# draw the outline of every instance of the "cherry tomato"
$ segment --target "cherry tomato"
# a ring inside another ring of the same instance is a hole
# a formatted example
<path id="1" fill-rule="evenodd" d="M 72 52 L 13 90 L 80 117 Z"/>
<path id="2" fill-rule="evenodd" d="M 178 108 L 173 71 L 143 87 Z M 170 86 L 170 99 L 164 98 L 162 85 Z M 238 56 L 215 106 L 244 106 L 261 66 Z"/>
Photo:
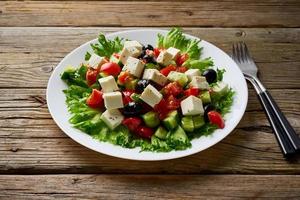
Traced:
<path id="1" fill-rule="evenodd" d="M 130 131 L 135 132 L 137 131 L 138 127 L 142 124 L 142 120 L 140 118 L 136 117 L 128 117 L 130 118 L 125 118 L 122 122 L 122 124 L 126 126 Z"/>
<path id="2" fill-rule="evenodd" d="M 168 74 L 172 71 L 176 71 L 176 66 L 170 65 L 166 67 L 160 70 L 160 71 L 164 76 L 168 76 Z"/>
<path id="3" fill-rule="evenodd" d="M 153 134 L 154 134 L 154 130 L 151 128 L 144 126 L 139 126 L 136 131 L 136 135 L 137 134 L 142 137 L 145 138 L 150 139 Z"/>
<path id="4" fill-rule="evenodd" d="M 90 86 L 94 84 L 95 82 L 96 84 L 97 78 L 98 73 L 99 75 L 99 71 L 95 69 L 91 68 L 89 68 L 86 74 L 86 78 L 88 86 Z"/>
<path id="5" fill-rule="evenodd" d="M 170 95 L 167 99 L 167 109 L 170 110 L 175 110 L 179 108 L 180 106 L 180 100 L 176 99 L 173 95 Z"/>
<path id="6" fill-rule="evenodd" d="M 176 96 L 182 93 L 183 91 L 183 90 L 180 84 L 176 82 L 172 82 L 170 83 L 163 88 L 163 90 L 166 96 L 172 95 Z"/>
<path id="7" fill-rule="evenodd" d="M 86 103 L 89 107 L 94 108 L 102 108 L 104 106 L 103 93 L 100 91 L 96 89 L 93 89 L 91 95 L 87 98 Z"/>
<path id="8" fill-rule="evenodd" d="M 123 101 L 124 105 L 126 105 L 130 102 L 134 102 L 133 101 L 131 97 L 131 94 L 135 92 L 134 91 L 128 90 L 122 92 L 123 94 Z"/>
<path id="9" fill-rule="evenodd" d="M 105 73 L 109 75 L 115 76 L 120 75 L 118 74 L 122 71 L 121 70 L 120 66 L 116 63 L 112 62 L 108 62 L 108 63 L 103 64 L 100 69 L 100 71 Z"/>
<path id="10" fill-rule="evenodd" d="M 211 123 L 216 125 L 220 128 L 223 129 L 225 125 L 224 122 L 223 118 L 222 118 L 221 114 L 215 111 L 212 111 L 208 112 L 208 118 L 210 122 Z"/>
<path id="11" fill-rule="evenodd" d="M 178 56 L 176 60 L 177 65 L 180 66 L 189 58 L 188 54 L 183 54 L 179 56 Z"/>
<path id="12" fill-rule="evenodd" d="M 130 72 L 124 71 L 126 72 L 121 72 L 119 76 L 118 77 L 118 81 L 120 84 L 124 84 L 131 79 L 131 77 L 129 73 Z"/>
<path id="13" fill-rule="evenodd" d="M 169 111 L 167 107 L 167 103 L 165 99 L 162 99 L 158 104 L 154 106 L 154 111 L 158 113 L 159 115 L 160 120 L 164 119 L 167 115 Z"/>
<path id="14" fill-rule="evenodd" d="M 154 52 L 155 57 L 158 57 L 160 53 L 161 50 L 158 48 L 154 48 L 153 52 Z"/>
<path id="15" fill-rule="evenodd" d="M 118 60 L 120 57 L 121 56 L 117 53 L 113 53 L 113 56 L 117 58 Z"/>
<path id="16" fill-rule="evenodd" d="M 177 68 L 177 71 L 183 73 L 187 71 L 188 70 L 187 67 L 183 66 L 181 66 Z"/>
<path id="17" fill-rule="evenodd" d="M 194 87 L 192 87 L 184 91 L 185 96 L 192 96 L 190 95 L 194 96 L 198 96 L 199 94 L 199 89 Z"/>

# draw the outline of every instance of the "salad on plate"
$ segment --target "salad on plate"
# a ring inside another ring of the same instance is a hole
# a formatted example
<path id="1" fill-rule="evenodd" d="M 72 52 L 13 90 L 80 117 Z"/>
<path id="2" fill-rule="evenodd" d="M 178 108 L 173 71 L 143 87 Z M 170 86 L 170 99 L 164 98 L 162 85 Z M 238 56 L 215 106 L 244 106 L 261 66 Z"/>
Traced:
<path id="1" fill-rule="evenodd" d="M 173 28 L 164 36 L 158 33 L 156 46 L 149 44 L 142 44 L 138 41 L 119 38 L 108 40 L 103 34 L 99 35 L 97 43 L 91 44 L 92 52 L 86 52 L 85 61 L 78 67 L 67 66 L 60 78 L 69 86 L 64 92 L 66 96 L 66 103 L 71 114 L 70 122 L 76 128 L 90 135 L 97 140 L 107 142 L 127 148 L 140 147 L 142 151 L 167 152 L 174 150 L 184 150 L 191 147 L 191 140 L 202 136 L 207 137 L 217 129 L 225 128 L 224 115 L 229 112 L 233 102 L 234 92 L 227 83 L 222 81 L 225 70 L 217 68 L 211 58 L 201 58 L 200 40 L 187 39 L 179 28 Z"/>

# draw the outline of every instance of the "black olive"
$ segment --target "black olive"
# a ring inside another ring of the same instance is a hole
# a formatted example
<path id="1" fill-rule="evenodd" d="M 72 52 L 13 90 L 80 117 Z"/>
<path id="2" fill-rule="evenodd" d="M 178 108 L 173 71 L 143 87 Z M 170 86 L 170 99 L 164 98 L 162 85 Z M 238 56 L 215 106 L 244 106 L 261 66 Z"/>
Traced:
<path id="1" fill-rule="evenodd" d="M 204 109 L 204 118 L 207 123 L 209 121 L 208 116 L 208 112 L 209 112 L 216 109 L 214 105 L 210 104 L 209 104 L 205 106 Z"/>
<path id="2" fill-rule="evenodd" d="M 149 84 L 150 83 L 149 80 L 143 79 L 142 79 L 138 81 L 135 89 L 137 93 L 142 93 L 144 90 Z"/>
<path id="3" fill-rule="evenodd" d="M 135 102 L 129 102 L 128 104 L 124 106 L 123 110 L 123 114 L 126 116 L 133 116 L 140 115 L 143 109 L 143 107 L 141 103 Z"/>
<path id="4" fill-rule="evenodd" d="M 217 78 L 217 74 L 215 70 L 211 69 L 207 69 L 209 70 L 204 71 L 202 75 L 206 77 L 207 82 L 210 84 L 215 82 Z"/>
<path id="5" fill-rule="evenodd" d="M 143 49 L 141 53 L 139 57 L 138 55 L 138 58 L 142 58 L 146 55 L 146 51 L 144 50 Z"/>
<path id="6" fill-rule="evenodd" d="M 154 50 L 153 46 L 149 44 L 146 46 L 142 46 L 144 47 L 141 49 L 146 50 L 148 49 L 149 50 Z"/>

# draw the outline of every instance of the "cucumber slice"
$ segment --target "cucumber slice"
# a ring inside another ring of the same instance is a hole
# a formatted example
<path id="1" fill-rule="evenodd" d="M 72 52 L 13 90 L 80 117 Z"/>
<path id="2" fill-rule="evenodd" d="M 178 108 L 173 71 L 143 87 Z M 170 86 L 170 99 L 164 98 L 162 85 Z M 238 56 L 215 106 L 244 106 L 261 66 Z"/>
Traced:
<path id="1" fill-rule="evenodd" d="M 141 102 L 142 100 L 140 98 L 141 95 L 136 93 L 132 93 L 130 97 L 136 102 Z"/>
<path id="2" fill-rule="evenodd" d="M 171 71 L 167 77 L 170 81 L 177 82 L 183 87 L 188 83 L 188 78 L 186 74 L 174 71 Z"/>
<path id="3" fill-rule="evenodd" d="M 201 99 L 203 104 L 207 104 L 211 102 L 211 99 L 209 91 L 203 91 L 200 96 Z"/>
<path id="4" fill-rule="evenodd" d="M 125 83 L 125 88 L 128 90 L 134 90 L 136 87 L 138 80 L 136 79 L 134 79 Z"/>
<path id="5" fill-rule="evenodd" d="M 192 116 L 185 116 L 187 117 L 183 117 L 181 120 L 181 124 L 183 129 L 188 132 L 193 132 L 195 127 L 194 128 L 194 124 Z"/>
<path id="6" fill-rule="evenodd" d="M 159 66 L 153 63 L 146 63 L 145 65 L 145 69 L 155 69 L 159 70 L 161 68 Z"/>
<path id="7" fill-rule="evenodd" d="M 197 129 L 201 127 L 205 124 L 204 117 L 200 115 L 196 115 L 198 116 L 194 116 L 192 117 L 193 119 L 194 128 Z"/>
<path id="8" fill-rule="evenodd" d="M 172 131 L 171 132 L 170 137 L 171 141 L 175 141 L 183 143 L 188 143 L 189 141 L 189 140 L 184 130 L 181 126 L 178 126 L 177 128 Z"/>
<path id="9" fill-rule="evenodd" d="M 173 111 L 169 113 L 167 119 L 166 117 L 163 121 L 163 125 L 169 130 L 171 130 L 177 127 L 178 125 L 179 118 L 178 113 L 177 111 Z"/>
<path id="10" fill-rule="evenodd" d="M 159 125 L 160 123 L 160 121 L 156 113 L 152 111 L 148 112 L 146 114 L 142 115 L 142 117 L 146 125 L 147 126 L 153 128 Z"/>
<path id="11" fill-rule="evenodd" d="M 159 138 L 162 139 L 166 139 L 168 132 L 165 130 L 167 129 L 165 129 L 161 126 L 159 126 L 155 132 L 154 135 Z"/>
<path id="12" fill-rule="evenodd" d="M 68 66 L 62 74 L 61 77 L 61 79 L 66 80 L 67 80 L 74 77 L 74 73 L 76 72 L 76 69 L 70 66 Z"/>

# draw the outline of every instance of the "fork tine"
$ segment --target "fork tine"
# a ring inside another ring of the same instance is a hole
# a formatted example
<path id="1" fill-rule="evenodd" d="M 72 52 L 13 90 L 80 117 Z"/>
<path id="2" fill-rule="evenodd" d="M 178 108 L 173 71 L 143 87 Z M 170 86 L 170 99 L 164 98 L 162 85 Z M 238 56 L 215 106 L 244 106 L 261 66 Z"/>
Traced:
<path id="1" fill-rule="evenodd" d="M 240 44 L 240 52 L 242 61 L 245 62 L 247 61 L 247 58 L 245 54 L 245 43 L 243 42 L 238 43 Z"/>
<path id="2" fill-rule="evenodd" d="M 232 48 L 233 55 L 233 59 L 237 62 L 240 62 L 238 52 L 237 43 L 233 43 Z"/>
<path id="3" fill-rule="evenodd" d="M 248 61 L 253 61 L 252 57 L 251 56 L 249 51 L 248 50 L 246 43 L 243 42 L 245 54 L 246 58 L 247 56 Z"/>

